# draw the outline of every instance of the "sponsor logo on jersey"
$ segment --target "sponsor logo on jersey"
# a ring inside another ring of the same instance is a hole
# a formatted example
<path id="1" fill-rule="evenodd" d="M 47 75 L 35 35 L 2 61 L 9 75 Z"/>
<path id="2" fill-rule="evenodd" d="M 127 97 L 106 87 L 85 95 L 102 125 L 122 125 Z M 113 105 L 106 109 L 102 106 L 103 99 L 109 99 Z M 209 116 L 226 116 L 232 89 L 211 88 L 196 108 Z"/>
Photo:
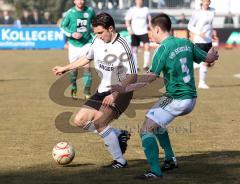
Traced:
<path id="1" fill-rule="evenodd" d="M 114 67 L 110 66 L 102 65 L 104 64 L 99 63 L 99 68 L 104 70 L 107 71 L 113 71 L 114 69 Z"/>
<path id="2" fill-rule="evenodd" d="M 88 18 L 89 16 L 89 14 L 88 13 L 84 13 L 83 16 L 84 18 Z"/>

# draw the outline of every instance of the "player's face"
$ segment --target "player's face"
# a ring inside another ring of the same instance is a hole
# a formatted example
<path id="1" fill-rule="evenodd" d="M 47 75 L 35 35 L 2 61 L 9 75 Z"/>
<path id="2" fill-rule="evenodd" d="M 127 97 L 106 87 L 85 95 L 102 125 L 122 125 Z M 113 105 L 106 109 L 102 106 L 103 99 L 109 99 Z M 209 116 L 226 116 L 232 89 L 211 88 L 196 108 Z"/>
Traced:
<path id="1" fill-rule="evenodd" d="M 143 3 L 143 0 L 135 0 L 135 3 L 137 7 L 141 7 Z"/>
<path id="2" fill-rule="evenodd" d="M 150 26 L 150 36 L 151 34 L 150 38 L 151 36 L 151 41 L 158 43 L 159 41 L 159 34 L 158 36 L 159 31 L 159 27 L 155 26 Z"/>
<path id="3" fill-rule="evenodd" d="M 202 0 L 202 5 L 203 9 L 208 9 L 211 2 L 210 0 Z"/>
<path id="4" fill-rule="evenodd" d="M 85 4 L 85 0 L 75 0 L 73 1 L 75 5 L 78 9 L 82 9 L 83 8 Z"/>
<path id="5" fill-rule="evenodd" d="M 98 26 L 93 28 L 94 32 L 94 33 L 97 37 L 98 38 L 102 40 L 106 43 L 107 43 L 111 42 L 112 38 L 112 27 L 111 27 L 108 29 L 106 29 L 101 26 Z"/>

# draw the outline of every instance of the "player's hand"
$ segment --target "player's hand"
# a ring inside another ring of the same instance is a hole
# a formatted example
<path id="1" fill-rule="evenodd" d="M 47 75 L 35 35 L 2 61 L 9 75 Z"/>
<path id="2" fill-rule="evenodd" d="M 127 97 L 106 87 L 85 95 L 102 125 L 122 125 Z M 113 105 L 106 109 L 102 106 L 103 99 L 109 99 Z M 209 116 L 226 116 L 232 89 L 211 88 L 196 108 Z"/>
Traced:
<path id="1" fill-rule="evenodd" d="M 213 63 L 214 61 L 218 60 L 219 56 L 218 51 L 216 48 L 212 47 L 208 52 L 207 57 L 205 61 L 209 64 Z"/>
<path id="2" fill-rule="evenodd" d="M 82 34 L 77 32 L 73 32 L 75 33 L 72 33 L 72 37 L 75 39 L 80 39 L 82 36 Z"/>
<path id="3" fill-rule="evenodd" d="M 102 103 L 104 106 L 108 106 L 113 105 L 113 104 L 116 99 L 118 95 L 118 93 L 116 92 L 114 92 L 104 98 L 102 102 Z"/>
<path id="4" fill-rule="evenodd" d="M 129 35 L 132 35 L 133 33 L 133 31 L 131 27 L 129 27 L 127 28 Z"/>
<path id="5" fill-rule="evenodd" d="M 64 67 L 59 66 L 55 66 L 52 70 L 53 74 L 57 76 L 61 76 L 62 74 L 66 72 Z"/>

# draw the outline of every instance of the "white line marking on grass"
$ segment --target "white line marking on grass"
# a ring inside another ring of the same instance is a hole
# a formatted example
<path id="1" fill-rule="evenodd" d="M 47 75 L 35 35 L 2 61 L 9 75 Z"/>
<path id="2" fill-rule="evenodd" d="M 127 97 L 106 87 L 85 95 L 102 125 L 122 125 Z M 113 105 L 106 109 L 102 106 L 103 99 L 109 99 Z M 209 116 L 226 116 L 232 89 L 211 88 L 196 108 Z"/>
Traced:
<path id="1" fill-rule="evenodd" d="M 239 74 L 236 74 L 233 76 L 240 79 L 240 72 Z"/>

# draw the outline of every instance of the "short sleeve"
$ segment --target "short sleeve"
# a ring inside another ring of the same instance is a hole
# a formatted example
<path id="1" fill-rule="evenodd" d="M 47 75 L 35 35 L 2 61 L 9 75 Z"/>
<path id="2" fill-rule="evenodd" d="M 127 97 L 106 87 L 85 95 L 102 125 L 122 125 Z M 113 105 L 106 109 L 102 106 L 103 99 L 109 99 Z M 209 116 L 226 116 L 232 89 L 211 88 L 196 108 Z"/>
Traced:
<path id="1" fill-rule="evenodd" d="M 197 16 L 197 12 L 195 12 L 191 15 L 193 16 L 191 17 L 189 22 L 188 25 L 188 30 L 193 33 L 197 35 L 200 35 L 200 31 L 197 27 L 196 29 L 196 25 L 198 21 L 199 17 Z"/>
<path id="2" fill-rule="evenodd" d="M 151 17 L 151 15 L 149 10 L 150 9 L 146 7 L 147 16 Z"/>
<path id="3" fill-rule="evenodd" d="M 131 49 L 127 41 L 122 39 L 122 42 L 124 46 L 123 45 L 124 52 L 125 54 L 123 55 L 127 56 L 123 58 L 124 62 L 122 62 L 122 64 L 126 70 L 126 74 L 136 74 L 137 72 L 137 65 L 132 53 Z"/>
<path id="4" fill-rule="evenodd" d="M 198 45 L 193 44 L 193 60 L 197 63 L 199 64 L 200 63 L 204 61 L 205 61 L 205 60 L 207 56 L 207 52 L 204 51 L 197 46 Z"/>
<path id="5" fill-rule="evenodd" d="M 60 27 L 63 32 L 67 37 L 71 37 L 71 34 L 75 31 L 72 31 L 68 28 L 69 22 L 70 24 L 69 11 L 66 16 L 65 16 L 61 22 L 61 23 Z"/>
<path id="6" fill-rule="evenodd" d="M 123 65 L 126 70 L 126 74 L 137 74 L 137 70 L 136 63 L 132 56 L 131 57 L 131 53 L 129 53 L 129 58 L 127 62 L 123 62 Z"/>
<path id="7" fill-rule="evenodd" d="M 95 48 L 94 44 L 95 46 L 96 36 L 93 40 L 91 45 L 87 53 L 86 54 L 86 58 L 89 60 L 93 60 L 94 58 L 94 46 Z"/>
<path id="8" fill-rule="evenodd" d="M 128 21 L 132 19 L 132 9 L 129 9 L 126 14 L 125 19 L 126 20 Z"/>
<path id="9" fill-rule="evenodd" d="M 155 50 L 152 60 L 152 64 L 150 70 L 150 72 L 154 73 L 159 76 L 165 64 L 165 60 L 167 60 L 162 57 L 165 50 L 165 46 L 163 45 L 162 45 L 160 46 Z"/>
<path id="10" fill-rule="evenodd" d="M 90 7 L 91 13 L 91 17 L 93 20 L 96 16 L 95 11 L 91 8 Z"/>

